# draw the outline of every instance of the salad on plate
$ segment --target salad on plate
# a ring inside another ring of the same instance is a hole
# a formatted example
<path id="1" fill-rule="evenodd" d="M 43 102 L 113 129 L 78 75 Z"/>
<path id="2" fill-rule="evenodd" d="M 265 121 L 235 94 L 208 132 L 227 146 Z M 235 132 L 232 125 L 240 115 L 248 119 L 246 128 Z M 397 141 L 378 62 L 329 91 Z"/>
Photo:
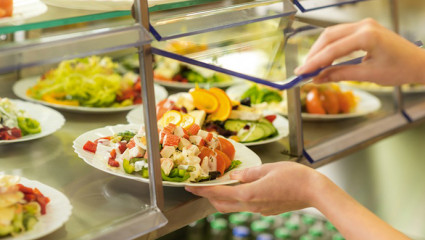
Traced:
<path id="1" fill-rule="evenodd" d="M 196 84 L 203 86 L 212 86 L 223 87 L 230 86 L 234 82 L 231 76 L 218 72 L 186 63 L 159 55 L 154 55 L 154 62 L 153 66 L 154 72 L 154 80 L 158 83 L 167 87 L 186 88 L 192 88 Z M 207 46 L 204 44 L 199 44 L 187 41 L 171 41 L 164 47 L 169 51 L 179 54 L 189 54 L 195 52 L 206 50 Z M 131 71 L 138 71 L 139 65 L 138 55 L 136 54 L 122 59 L 120 64 Z"/>
<path id="2" fill-rule="evenodd" d="M 340 115 L 354 113 L 361 98 L 351 90 L 343 90 L 336 84 L 324 84 L 318 85 L 310 84 L 306 84 L 301 87 L 300 93 L 301 95 L 301 104 L 303 113 L 313 115 Z M 274 111 L 286 115 L 287 113 L 287 100 L 285 91 L 281 91 L 253 84 L 251 85 L 241 85 L 228 89 L 227 92 L 232 98 L 232 99 L 239 100 L 247 105 L 260 109 Z"/>
<path id="3" fill-rule="evenodd" d="M 61 62 L 58 67 L 47 72 L 39 79 L 35 85 L 31 87 L 26 91 L 26 95 L 31 98 L 40 101 L 56 105 L 79 107 L 108 108 L 131 106 L 142 102 L 141 95 L 141 84 L 139 76 L 136 73 L 128 71 L 122 74 L 118 64 L 107 57 L 92 56 L 84 58 L 78 58 Z"/>
<path id="4" fill-rule="evenodd" d="M 27 187 L 20 183 L 20 178 L 16 176 L 6 175 L 0 175 L 0 237 L 13 236 L 32 230 L 39 220 L 40 216 L 47 214 L 46 208 L 50 201 L 50 199 L 42 194 L 38 188 L 33 188 Z"/>
<path id="5" fill-rule="evenodd" d="M 222 89 L 218 88 L 203 89 L 201 88 L 195 88 L 186 93 L 180 93 L 173 95 L 157 104 L 157 110 L 158 126 L 163 127 L 170 123 L 178 125 L 181 124 L 185 125 L 195 123 L 208 132 L 214 132 L 240 143 L 249 143 L 258 142 L 278 136 L 279 132 L 273 123 L 278 116 L 274 113 L 266 114 L 261 110 L 246 105 L 242 102 L 236 101 L 232 101 Z"/>
<path id="6" fill-rule="evenodd" d="M 235 155 L 235 148 L 231 141 L 212 133 L 200 129 L 200 126 L 196 124 L 186 125 L 177 125 L 169 122 L 166 126 L 162 127 L 158 130 L 160 138 L 160 155 L 162 179 L 169 182 L 192 183 L 207 181 L 212 180 L 224 175 L 228 171 L 232 170 L 240 165 L 241 161 L 234 159 Z M 108 168 L 122 173 L 134 175 L 144 178 L 149 178 L 146 134 L 143 126 L 138 132 L 129 130 L 117 133 L 112 135 L 86 141 L 82 148 L 87 152 L 94 154 L 94 160 L 100 162 Z"/>
<path id="7" fill-rule="evenodd" d="M 13 140 L 21 138 L 23 136 L 35 134 L 40 133 L 42 129 L 40 124 L 37 120 L 33 118 L 24 110 L 17 107 L 10 99 L 6 98 L 0 98 L 0 140 Z"/>

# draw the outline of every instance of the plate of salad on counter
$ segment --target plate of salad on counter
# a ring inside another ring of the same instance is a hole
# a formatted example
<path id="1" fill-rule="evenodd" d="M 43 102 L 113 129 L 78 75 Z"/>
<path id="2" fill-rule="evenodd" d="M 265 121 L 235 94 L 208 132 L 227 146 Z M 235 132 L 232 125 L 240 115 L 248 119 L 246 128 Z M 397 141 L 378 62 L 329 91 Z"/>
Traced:
<path id="1" fill-rule="evenodd" d="M 3 199 L 0 203 L 0 238 L 3 240 L 23 240 L 36 239 L 44 236 L 58 229 L 67 221 L 70 216 L 72 211 L 72 207 L 67 197 L 59 191 L 51 187 L 37 181 L 27 179 L 23 177 L 8 175 L 0 175 L 0 199 Z"/>
<path id="2" fill-rule="evenodd" d="M 47 136 L 53 133 L 62 127 L 65 122 L 64 117 L 58 112 L 43 105 L 6 98 L 0 98 L 0 145 L 4 144 L 20 142 L 32 140 Z"/>
<path id="3" fill-rule="evenodd" d="M 215 132 L 223 136 L 248 146 L 264 144 L 276 141 L 288 135 L 288 122 L 286 118 L 270 111 L 264 111 L 245 105 L 238 101 L 232 101 L 222 89 L 217 88 L 203 89 L 198 87 L 187 92 L 172 94 L 169 98 L 163 100 L 157 104 L 157 112 L 158 126 L 164 126 L 170 122 L 174 124 L 188 123 L 195 123 L 208 132 Z M 127 119 L 130 123 L 137 124 L 143 123 L 143 114 L 141 108 L 135 108 L 127 114 Z"/>
<path id="4" fill-rule="evenodd" d="M 57 68 L 52 69 L 44 74 L 40 77 L 28 78 L 17 81 L 13 88 L 14 93 L 19 97 L 26 100 L 36 102 L 62 110 L 97 113 L 128 111 L 142 103 L 141 94 L 141 82 L 139 77 L 136 73 L 128 71 L 123 73 L 118 64 L 113 61 L 108 57 L 91 56 L 91 57 L 73 59 L 64 61 L 59 64 Z M 168 96 L 168 92 L 161 86 L 154 84 L 156 101 L 160 101 Z"/>
<path id="5" fill-rule="evenodd" d="M 261 160 L 255 153 L 244 145 L 207 131 L 201 130 L 199 124 L 177 124 L 168 123 L 167 125 L 158 129 L 159 134 L 160 148 L 161 173 L 164 186 L 207 185 L 219 185 L 237 183 L 229 178 L 229 172 L 235 169 L 241 169 L 261 165 Z M 120 125 L 110 126 L 93 130 L 80 135 L 74 142 L 73 146 L 76 153 L 88 164 L 102 171 L 115 175 L 143 182 L 149 182 L 149 166 L 145 131 L 143 125 L 127 124 L 129 125 Z"/>
<path id="6" fill-rule="evenodd" d="M 154 55 L 153 70 L 154 68 L 154 81 L 163 86 L 171 88 L 188 90 L 197 86 L 205 88 L 206 87 L 218 87 L 223 88 L 228 87 L 234 84 L 238 81 L 233 77 L 229 75 L 193 65 L 189 64 L 170 58 L 158 55 Z M 171 51 L 180 54 L 189 53 L 204 50 L 208 47 L 206 45 L 185 41 L 171 41 L 165 48 Z M 139 70 L 139 61 L 137 53 L 123 58 L 119 62 L 126 70 L 138 72 Z"/>
<path id="7" fill-rule="evenodd" d="M 363 91 L 332 83 L 319 85 L 309 84 L 302 85 L 300 92 L 302 111 L 302 118 L 305 120 L 333 120 L 353 118 L 365 116 L 379 110 L 381 106 L 380 100 L 373 95 Z M 226 91 L 230 98 L 241 102 L 256 108 L 277 112 L 283 115 L 287 115 L 287 101 L 285 91 L 280 91 L 267 87 L 254 84 L 240 84 L 228 88 Z"/>

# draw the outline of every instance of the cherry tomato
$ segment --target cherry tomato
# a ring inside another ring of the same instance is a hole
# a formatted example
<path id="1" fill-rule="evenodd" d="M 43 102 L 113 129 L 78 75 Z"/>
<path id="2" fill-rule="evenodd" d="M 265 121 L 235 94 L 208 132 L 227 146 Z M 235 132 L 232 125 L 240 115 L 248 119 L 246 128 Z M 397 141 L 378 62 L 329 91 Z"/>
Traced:
<path id="1" fill-rule="evenodd" d="M 322 105 L 319 92 L 317 88 L 313 88 L 307 93 L 306 100 L 306 104 L 307 112 L 313 114 L 324 114 L 326 113 Z"/>
<path id="2" fill-rule="evenodd" d="M 322 105 L 325 110 L 327 114 L 337 114 L 340 112 L 340 108 L 338 99 L 338 95 L 336 91 L 330 89 L 326 89 L 322 91 L 320 95 Z"/>

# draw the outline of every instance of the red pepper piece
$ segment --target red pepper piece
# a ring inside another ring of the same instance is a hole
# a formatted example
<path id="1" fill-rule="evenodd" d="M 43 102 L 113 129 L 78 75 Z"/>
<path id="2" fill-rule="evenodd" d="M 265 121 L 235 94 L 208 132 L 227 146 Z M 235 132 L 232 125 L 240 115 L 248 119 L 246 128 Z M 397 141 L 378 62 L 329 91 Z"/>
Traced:
<path id="1" fill-rule="evenodd" d="M 264 118 L 271 122 L 272 124 L 275 119 L 276 119 L 276 115 L 267 115 L 269 116 L 265 116 Z"/>
<path id="2" fill-rule="evenodd" d="M 90 152 L 95 153 L 97 148 L 97 144 L 91 141 L 87 141 L 83 147 L 83 149 Z"/>
<path id="3" fill-rule="evenodd" d="M 25 186 L 21 184 L 17 184 L 19 189 L 19 191 L 23 192 L 25 194 L 34 194 L 34 192 L 32 188 L 26 187 Z"/>

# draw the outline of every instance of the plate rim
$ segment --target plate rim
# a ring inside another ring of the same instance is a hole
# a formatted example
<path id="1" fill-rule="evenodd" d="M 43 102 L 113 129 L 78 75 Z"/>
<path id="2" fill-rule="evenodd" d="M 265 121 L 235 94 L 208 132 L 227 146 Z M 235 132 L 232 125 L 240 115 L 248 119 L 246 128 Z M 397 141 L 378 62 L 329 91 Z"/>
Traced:
<path id="1" fill-rule="evenodd" d="M 44 132 L 43 134 L 43 130 L 42 128 L 42 132 L 35 134 L 24 136 L 20 138 L 12 140 L 0 140 L 0 145 L 16 143 L 29 141 L 38 139 L 49 136 L 62 128 L 66 121 L 65 117 L 59 112 L 56 110 L 44 105 L 32 102 L 29 102 L 21 100 L 8 98 L 10 100 L 15 104 L 28 105 L 28 109 L 32 105 L 33 108 L 35 106 L 44 112 L 46 111 L 50 113 L 51 114 L 56 115 L 54 116 L 58 118 L 54 121 L 51 123 L 56 124 L 54 128 L 49 132 Z M 36 119 L 38 117 L 31 116 L 31 117 Z M 21 109 L 23 108 L 18 108 Z"/>
<path id="2" fill-rule="evenodd" d="M 29 88 L 23 89 L 28 86 L 34 86 L 40 77 L 38 76 L 34 76 L 32 77 L 24 78 L 17 81 L 13 84 L 12 90 L 15 95 L 20 98 L 27 101 L 40 104 L 60 110 L 72 112 L 97 113 L 112 113 L 129 111 L 134 108 L 142 104 L 139 104 L 123 107 L 111 108 L 112 107 L 106 108 L 86 107 L 80 106 L 74 107 L 76 106 L 69 106 L 49 103 L 26 96 L 26 90 Z M 163 100 L 168 97 L 168 91 L 164 87 L 154 83 L 154 89 L 161 94 L 155 94 L 155 96 L 159 95 L 157 101 Z"/>
<path id="3" fill-rule="evenodd" d="M 50 234 L 54 232 L 63 226 L 69 219 L 72 214 L 73 207 L 68 197 L 63 193 L 55 188 L 36 180 L 32 180 L 19 175 L 20 179 L 20 183 L 27 187 L 31 187 L 32 188 L 36 187 L 46 196 L 50 198 L 51 202 L 46 207 L 50 208 L 46 214 L 39 217 L 39 221 L 37 223 L 34 227 L 36 229 L 38 224 L 43 224 L 43 220 L 48 217 L 54 219 L 54 226 L 48 229 L 42 228 L 42 231 L 34 234 L 33 229 L 29 231 L 25 232 L 13 237 L 2 238 L 2 240 L 24 240 L 37 239 L 45 236 Z M 57 220 L 60 219 L 60 221 Z"/>
<path id="4" fill-rule="evenodd" d="M 74 152 L 87 164 L 99 170 L 115 176 L 121 177 L 138 181 L 140 182 L 149 183 L 149 179 L 147 179 L 133 175 L 124 173 L 119 170 L 114 171 L 106 166 L 102 168 L 98 168 L 93 162 L 93 158 L 90 160 L 85 158 L 82 154 L 83 148 L 78 146 L 78 141 L 83 141 L 85 137 L 92 135 L 104 130 L 112 129 L 116 130 L 123 129 L 129 129 L 133 128 L 136 129 L 140 128 L 140 125 L 134 124 L 118 124 L 94 129 L 86 132 L 77 137 L 73 142 Z M 216 183 L 208 183 L 208 181 L 204 182 L 194 183 L 188 183 L 186 182 L 182 183 L 176 182 L 162 181 L 163 186 L 172 187 L 197 186 L 203 186 L 224 185 L 233 184 L 239 182 L 236 180 L 222 180 L 226 182 Z M 253 165 L 246 166 L 242 168 L 237 168 L 230 171 L 226 173 L 222 177 L 227 177 L 230 172 L 237 169 L 238 170 L 248 167 L 260 166 L 262 164 L 261 159 L 257 154 L 246 146 L 240 143 L 235 142 L 230 139 L 235 146 L 235 148 L 241 148 L 248 153 L 251 157 L 250 161 L 252 161 Z M 241 161 L 243 160 L 237 159 Z"/>

